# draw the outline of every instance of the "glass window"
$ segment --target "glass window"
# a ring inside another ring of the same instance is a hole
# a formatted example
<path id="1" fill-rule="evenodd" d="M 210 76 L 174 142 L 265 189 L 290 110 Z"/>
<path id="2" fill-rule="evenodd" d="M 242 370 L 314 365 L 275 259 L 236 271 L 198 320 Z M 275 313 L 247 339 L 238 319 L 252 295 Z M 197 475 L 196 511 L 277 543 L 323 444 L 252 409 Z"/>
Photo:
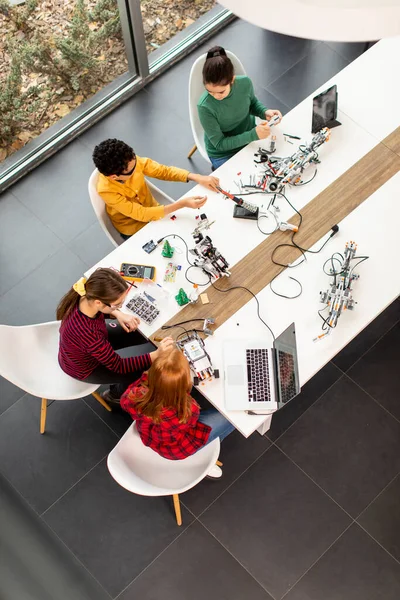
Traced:
<path id="1" fill-rule="evenodd" d="M 122 33 L 117 0 L 64 0 L 58 3 L 47 0 L 27 0 L 21 5 L 10 4 L 8 0 L 0 0 L 0 161 L 6 159 L 67 115 L 121 75 L 129 70 Z"/>
<path id="2" fill-rule="evenodd" d="M 161 47 L 174 36 L 195 24 L 198 19 L 207 13 L 217 5 L 216 0 L 141 0 L 141 8 L 146 45 L 148 54 Z"/>

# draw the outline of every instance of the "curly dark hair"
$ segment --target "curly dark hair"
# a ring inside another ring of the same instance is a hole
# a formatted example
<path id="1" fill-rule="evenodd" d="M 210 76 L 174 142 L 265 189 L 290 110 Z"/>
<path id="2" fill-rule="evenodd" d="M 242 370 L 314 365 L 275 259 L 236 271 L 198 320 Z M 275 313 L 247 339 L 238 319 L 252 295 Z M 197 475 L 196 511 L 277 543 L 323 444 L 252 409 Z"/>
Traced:
<path id="1" fill-rule="evenodd" d="M 108 139 L 102 142 L 95 147 L 92 157 L 95 165 L 99 172 L 106 176 L 114 175 L 120 175 L 127 170 L 128 163 L 136 157 L 134 150 L 124 142 L 114 138 L 115 139 Z"/>

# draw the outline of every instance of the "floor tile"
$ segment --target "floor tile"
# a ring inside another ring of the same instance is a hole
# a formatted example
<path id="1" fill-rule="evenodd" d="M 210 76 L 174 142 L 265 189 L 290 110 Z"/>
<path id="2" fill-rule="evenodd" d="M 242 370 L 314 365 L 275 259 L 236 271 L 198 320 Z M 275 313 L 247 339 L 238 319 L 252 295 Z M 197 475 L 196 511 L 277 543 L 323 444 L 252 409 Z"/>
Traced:
<path id="1" fill-rule="evenodd" d="M 0 576 L 0 597 L 4 600 L 72 600 L 112 600 L 107 593 L 53 532 L 24 500 L 5 478 L 0 473 L 0 525 L 1 547 Z"/>
<path id="2" fill-rule="evenodd" d="M 277 445 L 301 467 L 319 485 L 347 511 L 356 519 L 360 513 L 392 479 L 400 470 L 400 424 L 395 420 L 353 382 L 345 376 L 332 387 L 277 441 Z"/>
<path id="3" fill-rule="evenodd" d="M 349 370 L 348 375 L 353 379 L 365 390 L 398 419 L 400 420 L 400 400 L 399 387 L 400 379 L 399 375 L 400 353 L 400 321 L 366 354 Z"/>
<path id="4" fill-rule="evenodd" d="M 400 562 L 400 505 L 399 501 L 400 495 L 400 476 L 397 477 L 374 501 L 358 519 L 359 524 L 392 555 Z"/>
<path id="5" fill-rule="evenodd" d="M 182 500 L 187 507 L 197 516 L 212 502 L 238 477 L 271 445 L 267 439 L 256 432 L 246 439 L 236 430 L 226 438 L 221 445 L 221 453 L 219 459 L 223 464 L 223 475 L 220 481 L 216 481 L 204 480 L 199 484 L 187 492 L 182 495 Z"/>
<path id="6" fill-rule="evenodd" d="M 299 395 L 273 415 L 271 426 L 266 435 L 270 440 L 275 441 L 309 408 L 317 401 L 319 397 L 341 377 L 342 373 L 331 363 L 329 363 L 319 371 L 302 389 Z"/>
<path id="7" fill-rule="evenodd" d="M 119 407 L 113 407 L 111 412 L 104 410 L 104 407 L 91 395 L 84 398 L 84 401 L 119 437 L 123 435 L 132 423 L 132 419 L 130 415 Z M 99 392 L 109 388 L 105 385 L 100 387 Z"/>
<path id="8" fill-rule="evenodd" d="M 66 247 L 62 246 L 57 252 L 47 259 L 34 271 L 27 276 L 22 281 L 1 297 L 0 302 L 0 317 L 3 323 L 23 325 L 56 320 L 56 308 L 63 295 L 67 292 L 76 280 L 80 278 L 87 269 L 87 265 Z M 20 317 L 18 323 L 11 322 L 16 314 Z"/>
<path id="9" fill-rule="evenodd" d="M 397 299 L 390 305 L 359 334 L 334 358 L 332 362 L 343 371 L 346 371 L 385 334 L 400 320 L 400 299 Z"/>
<path id="10" fill-rule="evenodd" d="M 215 44 L 221 45 L 238 56 L 248 75 L 256 83 L 264 87 L 277 78 L 294 65 L 302 58 L 319 45 L 317 41 L 287 36 L 261 28 L 244 21 L 238 21 L 234 26 L 232 25 L 219 32 L 211 41 L 208 48 Z"/>
<path id="11" fill-rule="evenodd" d="M 175 519 L 171 497 L 152 498 L 135 495 L 122 488 L 113 480 L 106 467 L 106 460 L 99 464 L 44 515 L 45 520 L 111 595 L 116 596 L 190 524 L 193 518 L 183 507 L 182 514 L 183 525 L 178 528 Z"/>
<path id="12" fill-rule="evenodd" d="M 325 42 L 329 47 L 339 54 L 345 59 L 351 62 L 360 56 L 366 49 L 366 44 L 369 44 L 369 47 L 371 47 L 377 42 Z"/>
<path id="13" fill-rule="evenodd" d="M 200 517 L 201 521 L 233 555 L 261 584 L 274 598 L 279 599 L 337 538 L 350 522 L 348 516 L 287 458 L 276 448 L 271 448 Z"/>
<path id="14" fill-rule="evenodd" d="M 72 251 L 77 256 L 89 267 L 91 267 L 101 260 L 108 254 L 114 250 L 114 245 L 109 240 L 98 222 L 96 222 L 86 230 L 71 241 L 68 246 Z"/>
<path id="15" fill-rule="evenodd" d="M 55 253 L 62 245 L 62 241 L 10 192 L 1 195 L 0 206 L 0 295 L 6 292 L 32 272 L 36 268 L 48 257 Z"/>
<path id="16" fill-rule="evenodd" d="M 0 417 L 0 469 L 9 480 L 38 513 L 42 513 L 90 469 L 112 450 L 118 440 L 117 436 L 81 401 L 63 401 L 53 402 L 48 409 L 45 435 L 39 434 L 40 400 L 27 394 Z"/>
<path id="17" fill-rule="evenodd" d="M 246 598 L 253 600 L 272 600 L 272 598 L 204 528 L 198 521 L 192 525 L 145 571 L 122 594 L 118 600 L 134 600 L 141 598 L 148 600 L 203 600 L 242 600 Z"/>
<path id="18" fill-rule="evenodd" d="M 346 66 L 349 63 L 325 44 L 321 44 L 308 54 L 293 67 L 279 77 L 272 83 L 268 85 L 268 89 L 278 98 L 291 108 L 295 106 L 299 103 L 321 85 L 332 77 Z"/>
<path id="19" fill-rule="evenodd" d="M 94 167 L 91 157 L 91 152 L 77 139 L 61 150 L 36 169 L 14 185 L 11 190 L 14 195 L 62 240 L 67 243 L 85 230 L 97 220 L 90 202 L 88 191 L 88 183 L 89 177 Z"/>
<path id="20" fill-rule="evenodd" d="M 275 109 L 280 110 L 283 116 L 290 110 L 288 106 L 284 104 L 281 100 L 275 97 L 271 92 L 260 86 L 254 83 L 254 88 L 255 94 L 260 101 L 269 109 Z"/>
<path id="21" fill-rule="evenodd" d="M 0 376 L 0 415 L 11 406 L 26 393 L 23 390 L 14 385 L 7 380 Z"/>
<path id="22" fill-rule="evenodd" d="M 329 550 L 293 589 L 285 596 L 285 600 L 396 600 L 400 597 L 400 565 L 395 561 L 364 532 L 355 523 Z"/>

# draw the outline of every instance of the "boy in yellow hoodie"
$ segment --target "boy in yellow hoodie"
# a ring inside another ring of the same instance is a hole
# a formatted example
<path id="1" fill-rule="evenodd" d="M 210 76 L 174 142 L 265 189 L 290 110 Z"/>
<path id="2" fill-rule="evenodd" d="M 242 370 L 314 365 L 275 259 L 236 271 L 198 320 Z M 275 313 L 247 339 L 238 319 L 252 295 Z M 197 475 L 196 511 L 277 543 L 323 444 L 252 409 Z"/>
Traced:
<path id="1" fill-rule="evenodd" d="M 148 158 L 138 157 L 130 146 L 118 139 L 107 139 L 95 147 L 93 154 L 93 160 L 99 172 L 97 191 L 105 202 L 107 212 L 114 226 L 124 239 L 128 239 L 148 222 L 159 219 L 184 207 L 189 207 L 194 209 L 201 208 L 207 200 L 207 196 L 197 196 L 185 198 L 166 206 L 159 205 L 153 197 L 144 176 L 170 181 L 177 181 L 184 182 L 193 181 L 215 191 L 219 183 L 218 178 L 191 173 L 183 169 L 162 165 Z"/>

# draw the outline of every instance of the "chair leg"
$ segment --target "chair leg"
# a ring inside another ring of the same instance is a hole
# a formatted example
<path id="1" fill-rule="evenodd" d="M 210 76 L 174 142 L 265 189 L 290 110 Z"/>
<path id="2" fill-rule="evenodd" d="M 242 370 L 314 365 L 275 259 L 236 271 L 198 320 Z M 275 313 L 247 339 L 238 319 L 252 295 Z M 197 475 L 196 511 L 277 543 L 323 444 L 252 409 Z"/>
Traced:
<path id="1" fill-rule="evenodd" d="M 179 495 L 178 494 L 174 494 L 173 497 L 174 507 L 175 511 L 176 519 L 178 526 L 181 526 L 182 524 L 181 512 L 180 505 Z"/>
<path id="2" fill-rule="evenodd" d="M 44 435 L 45 429 L 47 411 L 47 399 L 43 398 L 42 397 L 41 406 L 40 426 L 40 433 Z"/>
<path id="3" fill-rule="evenodd" d="M 111 412 L 112 410 L 108 403 L 101 397 L 101 395 L 96 392 L 93 392 L 92 394 L 97 401 L 107 410 Z"/>
<path id="4" fill-rule="evenodd" d="M 188 158 L 191 158 L 194 153 L 195 153 L 197 149 L 197 145 L 194 145 L 191 149 L 188 154 Z"/>
<path id="5" fill-rule="evenodd" d="M 222 467 L 223 465 L 223 463 L 218 460 L 217 459 L 216 464 L 217 466 Z"/>

